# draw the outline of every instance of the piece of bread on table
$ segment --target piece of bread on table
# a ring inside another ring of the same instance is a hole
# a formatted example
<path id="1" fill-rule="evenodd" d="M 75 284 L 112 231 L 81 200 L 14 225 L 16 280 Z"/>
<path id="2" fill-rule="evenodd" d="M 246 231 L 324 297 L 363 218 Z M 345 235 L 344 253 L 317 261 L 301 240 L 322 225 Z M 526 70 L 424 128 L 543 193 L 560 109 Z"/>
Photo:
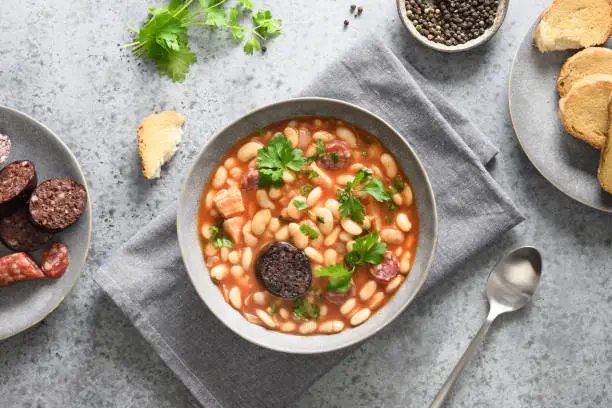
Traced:
<path id="1" fill-rule="evenodd" d="M 554 0 L 544 13 L 536 30 L 534 38 L 534 45 L 542 52 L 584 48 L 605 43 L 612 34 L 612 6 L 609 0 Z"/>
<path id="2" fill-rule="evenodd" d="M 609 136 L 605 145 L 604 149 L 602 151 L 598 171 L 598 179 L 603 189 L 608 192 L 612 194 L 612 137 Z M 612 97 L 609 102 L 608 110 L 609 114 L 610 121 L 609 126 L 608 135 L 612 135 Z"/>
<path id="3" fill-rule="evenodd" d="M 561 97 L 565 97 L 576 82 L 590 75 L 597 74 L 608 74 L 612 75 L 612 50 L 602 47 L 590 47 L 575 54 L 566 60 L 561 69 L 558 79 L 558 91 Z"/>
<path id="4" fill-rule="evenodd" d="M 182 138 L 182 127 L 185 120 L 183 116 L 176 112 L 167 111 L 147 116 L 142 122 L 138 128 L 137 134 L 138 140 L 138 150 L 142 163 L 142 170 L 144 175 L 147 179 L 160 178 L 161 168 L 175 153 Z"/>
<path id="5" fill-rule="evenodd" d="M 612 75 L 602 74 L 596 74 L 584 78 L 575 83 L 565 98 L 559 100 L 559 116 L 567 132 L 599 149 L 603 148 L 607 139 L 608 129 L 608 105 L 609 99 L 612 94 Z"/>

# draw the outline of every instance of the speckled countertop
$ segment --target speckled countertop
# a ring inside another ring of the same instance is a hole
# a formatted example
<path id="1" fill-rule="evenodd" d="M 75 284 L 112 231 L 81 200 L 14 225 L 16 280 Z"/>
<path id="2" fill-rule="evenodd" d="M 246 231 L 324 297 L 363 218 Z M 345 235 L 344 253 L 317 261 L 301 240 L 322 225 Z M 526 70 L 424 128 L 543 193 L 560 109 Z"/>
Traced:
<path id="1" fill-rule="evenodd" d="M 510 64 L 519 41 L 549 0 L 511 1 L 506 22 L 490 44 L 459 56 L 439 54 L 419 46 L 400 25 L 394 1 L 360 0 L 366 12 L 344 32 L 342 23 L 348 14 L 349 0 L 256 0 L 270 7 L 285 23 L 284 34 L 270 44 L 264 57 L 246 57 L 224 34 L 204 30 L 192 41 L 200 60 L 183 84 L 175 84 L 156 74 L 149 64 L 138 64 L 117 46 L 130 41 L 127 24 L 137 24 L 145 17 L 146 7 L 159 3 L 140 0 L 34 1 L 2 0 L 3 15 L 0 21 L 0 103 L 26 112 L 51 127 L 75 151 L 89 181 L 94 205 L 94 240 L 86 271 L 70 296 L 41 325 L 0 344 L 0 407 L 179 407 L 194 404 L 192 397 L 91 278 L 109 253 L 174 200 L 184 172 L 206 138 L 218 128 L 256 106 L 293 95 L 343 49 L 351 46 L 360 36 L 375 32 L 394 47 L 449 98 L 464 110 L 502 150 L 491 172 L 529 219 L 450 278 L 421 297 L 400 318 L 317 382 L 294 407 L 426 407 L 478 328 L 487 311 L 483 293 L 486 274 L 503 251 L 517 244 L 534 244 L 542 249 L 547 263 L 543 281 L 532 308 L 501 318 L 452 395 L 451 406 L 474 407 L 612 407 L 612 216 L 584 207 L 561 194 L 538 174 L 516 143 L 507 108 L 507 81 Z M 187 117 L 185 142 L 160 181 L 146 182 L 139 173 L 135 140 L 135 128 L 146 114 L 164 109 L 176 109 Z M 395 330 L 411 332 L 405 343 L 390 346 L 386 339 Z"/>

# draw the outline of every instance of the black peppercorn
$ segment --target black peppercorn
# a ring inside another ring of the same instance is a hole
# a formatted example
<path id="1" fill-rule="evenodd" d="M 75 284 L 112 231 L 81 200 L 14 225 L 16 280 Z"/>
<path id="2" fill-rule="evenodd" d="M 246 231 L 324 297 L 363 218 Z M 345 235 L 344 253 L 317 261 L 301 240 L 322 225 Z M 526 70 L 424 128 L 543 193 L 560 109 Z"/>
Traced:
<path id="1" fill-rule="evenodd" d="M 349 20 L 344 20 L 344 25 L 346 28 L 349 24 Z"/>
<path id="2" fill-rule="evenodd" d="M 362 13 L 364 10 L 365 9 L 361 6 L 359 6 L 357 10 L 358 10 L 358 14 L 362 14 Z"/>

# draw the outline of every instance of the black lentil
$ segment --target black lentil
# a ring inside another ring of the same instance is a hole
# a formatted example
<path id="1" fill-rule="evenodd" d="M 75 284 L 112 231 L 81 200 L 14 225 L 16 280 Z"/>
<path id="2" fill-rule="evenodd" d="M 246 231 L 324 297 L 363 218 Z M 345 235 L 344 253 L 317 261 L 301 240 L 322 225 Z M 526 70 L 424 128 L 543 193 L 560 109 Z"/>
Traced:
<path id="1" fill-rule="evenodd" d="M 406 11 L 407 16 L 420 34 L 432 41 L 450 46 L 462 44 L 483 35 L 486 30 L 493 25 L 499 5 L 499 0 L 405 0 Z"/>

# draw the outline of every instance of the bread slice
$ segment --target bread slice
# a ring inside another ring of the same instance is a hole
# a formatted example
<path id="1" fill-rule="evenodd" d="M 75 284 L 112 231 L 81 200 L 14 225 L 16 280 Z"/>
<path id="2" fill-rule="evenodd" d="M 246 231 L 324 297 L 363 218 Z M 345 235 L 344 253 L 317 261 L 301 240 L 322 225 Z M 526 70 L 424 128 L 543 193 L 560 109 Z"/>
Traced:
<path id="1" fill-rule="evenodd" d="M 612 6 L 609 0 L 554 0 L 542 16 L 534 37 L 534 45 L 542 52 L 546 52 L 560 50 L 584 48 L 605 43 L 612 33 Z"/>
<path id="2" fill-rule="evenodd" d="M 572 55 L 564 64 L 561 69 L 558 80 L 558 92 L 562 98 L 567 96 L 574 83 L 587 76 L 595 74 L 608 74 L 612 75 L 612 50 L 601 47 L 591 47 Z"/>
<path id="3" fill-rule="evenodd" d="M 574 136 L 583 140 L 599 149 L 603 148 L 607 139 L 608 129 L 608 103 L 609 99 L 612 94 L 612 75 L 602 74 L 596 74 L 584 78 L 575 83 L 565 98 L 560 99 L 559 104 L 559 112 L 560 118 L 566 130 Z"/>
<path id="4" fill-rule="evenodd" d="M 137 134 L 138 138 L 138 149 L 142 164 L 142 169 L 144 176 L 148 179 L 159 178 L 161 173 L 161 168 L 175 153 L 182 138 L 182 126 L 185 120 L 183 116 L 176 112 L 163 112 L 148 116 L 144 119 L 138 128 Z"/>
<path id="5" fill-rule="evenodd" d="M 605 147 L 602 151 L 598 171 L 598 179 L 603 189 L 608 192 L 612 194 L 612 137 L 609 136 L 606 143 Z M 612 99 L 611 97 L 608 109 L 610 121 L 608 131 L 608 135 L 612 135 Z"/>

